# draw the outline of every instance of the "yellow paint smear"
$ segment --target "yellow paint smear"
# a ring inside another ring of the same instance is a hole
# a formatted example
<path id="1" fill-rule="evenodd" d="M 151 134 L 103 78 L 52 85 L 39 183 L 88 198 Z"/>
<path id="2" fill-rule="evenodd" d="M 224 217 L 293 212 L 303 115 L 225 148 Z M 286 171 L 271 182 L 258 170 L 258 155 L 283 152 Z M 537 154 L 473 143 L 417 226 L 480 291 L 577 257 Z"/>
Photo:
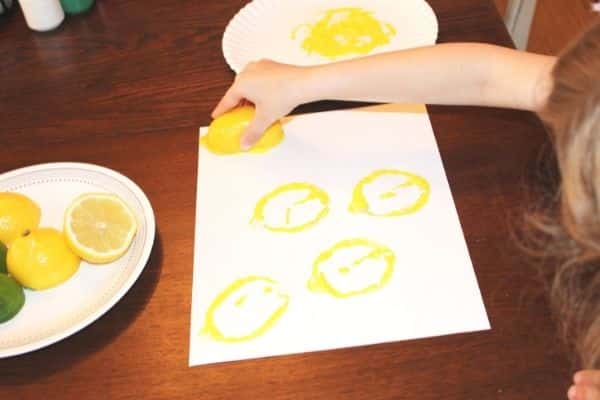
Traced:
<path id="1" fill-rule="evenodd" d="M 273 287 L 278 282 L 266 277 L 254 276 L 250 276 L 235 281 L 219 294 L 218 294 L 209 307 L 206 314 L 204 327 L 200 333 L 208 335 L 217 341 L 233 343 L 246 341 L 254 339 L 262 335 L 269 330 L 284 313 L 287 309 L 289 301 L 289 296 L 285 294 L 273 294 Z M 231 297 L 239 296 L 234 302 L 234 310 L 244 307 L 248 302 L 248 298 L 253 294 L 240 294 L 246 285 L 258 282 L 264 285 L 261 295 L 271 296 L 272 300 L 282 303 L 270 314 L 260 315 L 261 310 L 256 310 L 257 317 L 263 321 L 257 329 L 240 336 L 232 336 L 225 334 L 215 321 L 214 314 Z"/>
<path id="2" fill-rule="evenodd" d="M 349 211 L 353 213 L 364 213 L 371 216 L 384 217 L 390 217 L 401 216 L 413 213 L 421 209 L 428 201 L 430 194 L 430 186 L 427 180 L 413 173 L 398 170 L 388 169 L 375 171 L 364 178 L 355 186 L 352 197 L 352 201 L 349 207 Z M 369 200 L 365 194 L 365 186 L 370 184 L 383 177 L 391 176 L 401 177 L 405 181 L 396 185 L 389 190 L 379 194 L 379 198 L 389 200 L 396 198 L 401 199 L 404 190 L 408 189 L 415 186 L 420 190 L 420 195 L 414 203 L 408 206 L 399 206 L 398 208 L 385 213 L 377 213 L 373 211 Z"/>
<path id="3" fill-rule="evenodd" d="M 396 33 L 395 29 L 391 24 L 380 21 L 373 16 L 371 12 L 360 8 L 347 7 L 326 10 L 323 15 L 315 24 L 303 24 L 293 30 L 291 39 L 296 39 L 300 30 L 305 28 L 308 32 L 301 44 L 303 49 L 310 54 L 315 53 L 332 60 L 349 55 L 364 55 L 368 54 L 377 47 L 387 44 Z"/>
<path id="4" fill-rule="evenodd" d="M 329 213 L 329 197 L 327 193 L 313 184 L 301 182 L 295 182 L 280 186 L 260 199 L 255 207 L 253 217 L 251 222 L 261 223 L 265 228 L 273 232 L 294 233 L 302 231 L 315 225 Z M 294 191 L 307 191 L 306 196 L 288 205 L 285 211 L 285 220 L 279 225 L 270 225 L 265 222 L 265 210 L 269 202 L 286 193 Z M 300 206 L 312 200 L 318 200 L 321 204 L 322 208 L 315 216 L 300 223 L 292 224 L 291 219 L 291 214 L 294 207 Z"/>
<path id="5" fill-rule="evenodd" d="M 312 275 L 308 283 L 309 291 L 326 293 L 337 298 L 347 298 L 375 291 L 380 289 L 388 283 L 393 273 L 395 264 L 395 255 L 388 247 L 363 238 L 356 238 L 339 242 L 319 255 L 313 265 L 313 270 Z M 370 283 L 366 282 L 362 287 L 354 290 L 346 291 L 336 285 L 335 279 L 336 275 L 347 276 L 361 268 L 370 268 L 363 263 L 369 260 L 376 260 L 382 258 L 386 266 L 375 283 Z M 322 269 L 323 264 L 330 260 L 336 253 L 351 249 L 354 247 L 365 247 L 370 250 L 367 254 L 354 260 L 348 265 L 341 265 L 326 273 Z"/>

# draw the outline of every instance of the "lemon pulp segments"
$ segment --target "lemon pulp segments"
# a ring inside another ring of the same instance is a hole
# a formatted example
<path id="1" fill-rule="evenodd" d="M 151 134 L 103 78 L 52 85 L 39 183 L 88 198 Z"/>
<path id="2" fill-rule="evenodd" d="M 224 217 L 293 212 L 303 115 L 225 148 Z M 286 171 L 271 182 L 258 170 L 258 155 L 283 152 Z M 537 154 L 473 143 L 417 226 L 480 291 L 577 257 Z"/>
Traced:
<path id="1" fill-rule="evenodd" d="M 116 195 L 105 193 L 89 193 L 80 196 L 70 205 L 65 214 L 65 232 L 69 244 L 75 252 L 86 261 L 94 263 L 106 263 L 116 260 L 126 252 L 132 241 L 137 229 L 137 223 L 134 215 L 127 205 Z"/>

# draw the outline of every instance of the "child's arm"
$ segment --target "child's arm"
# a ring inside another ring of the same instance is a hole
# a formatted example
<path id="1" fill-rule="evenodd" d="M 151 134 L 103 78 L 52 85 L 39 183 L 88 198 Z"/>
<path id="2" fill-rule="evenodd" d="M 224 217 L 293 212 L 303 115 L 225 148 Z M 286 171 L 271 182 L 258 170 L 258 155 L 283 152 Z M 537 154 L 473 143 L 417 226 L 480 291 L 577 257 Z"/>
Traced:
<path id="1" fill-rule="evenodd" d="M 298 67 L 266 61 L 251 64 L 236 77 L 235 81 L 213 112 L 214 118 L 245 100 L 254 103 L 257 111 L 255 119 L 248 128 L 242 142 L 244 147 L 249 147 L 259 139 L 265 129 L 274 121 L 288 113 L 299 104 L 325 99 L 334 100 L 492 106 L 531 110 L 537 110 L 542 107 L 551 88 L 551 71 L 556 58 L 521 52 L 497 46 L 481 44 L 457 44 L 440 45 L 382 54 L 312 67 Z"/>

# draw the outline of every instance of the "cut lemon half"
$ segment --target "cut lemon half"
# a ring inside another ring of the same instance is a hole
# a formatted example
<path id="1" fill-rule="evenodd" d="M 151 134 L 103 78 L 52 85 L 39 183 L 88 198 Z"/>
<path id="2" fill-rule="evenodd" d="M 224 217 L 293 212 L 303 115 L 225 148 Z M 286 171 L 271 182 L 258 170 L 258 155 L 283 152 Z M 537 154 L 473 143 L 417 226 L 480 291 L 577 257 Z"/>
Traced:
<path id="1" fill-rule="evenodd" d="M 64 221 L 64 231 L 69 245 L 76 254 L 86 261 L 93 263 L 109 263 L 121 257 L 128 249 L 135 235 L 137 228 L 136 218 L 128 206 L 116 195 L 105 193 L 88 193 L 80 196 L 73 201 L 66 211 Z"/>

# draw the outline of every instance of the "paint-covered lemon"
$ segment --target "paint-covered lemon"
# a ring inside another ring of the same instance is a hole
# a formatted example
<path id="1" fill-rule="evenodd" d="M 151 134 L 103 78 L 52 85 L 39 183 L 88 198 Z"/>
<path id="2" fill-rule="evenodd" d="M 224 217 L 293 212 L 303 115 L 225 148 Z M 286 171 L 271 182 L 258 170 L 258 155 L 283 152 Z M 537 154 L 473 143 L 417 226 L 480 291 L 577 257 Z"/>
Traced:
<path id="1" fill-rule="evenodd" d="M 349 55 L 364 55 L 368 54 L 377 47 L 387 44 L 396 33 L 394 27 L 388 23 L 382 22 L 373 16 L 372 12 L 360 8 L 350 7 L 328 9 L 316 23 L 298 26 L 292 33 L 293 40 L 302 32 L 307 31 L 301 45 L 309 54 L 316 53 L 329 59 L 334 59 Z"/>
<path id="2" fill-rule="evenodd" d="M 53 228 L 41 228 L 14 240 L 8 250 L 7 259 L 8 272 L 23 286 L 31 289 L 40 290 L 51 288 L 67 280 L 78 270 L 80 263 L 80 258 L 71 251 L 63 233 Z"/>
<path id="3" fill-rule="evenodd" d="M 339 242 L 319 255 L 313 265 L 313 272 L 308 284 L 309 289 L 314 292 L 323 292 L 338 298 L 346 298 L 374 291 L 383 287 L 390 279 L 393 273 L 395 265 L 395 256 L 392 250 L 386 246 L 363 238 L 356 238 Z"/>
<path id="4" fill-rule="evenodd" d="M 385 217 L 400 216 L 413 213 L 419 210 L 427 203 L 430 193 L 430 184 L 422 177 L 408 172 L 397 170 L 379 170 L 372 173 L 360 181 L 355 187 L 349 210 L 354 213 L 365 213 L 372 216 Z"/>
<path id="5" fill-rule="evenodd" d="M 274 280 L 266 277 L 250 276 L 236 281 L 231 284 L 216 297 L 208 308 L 205 318 L 205 324 L 202 333 L 209 334 L 215 341 L 238 342 L 253 339 L 263 334 L 273 326 L 286 310 L 289 302 L 289 297 Z"/>
<path id="6" fill-rule="evenodd" d="M 257 203 L 252 221 L 261 224 L 267 229 L 276 232 L 284 232 L 291 233 L 301 231 L 315 225 L 329 213 L 329 197 L 326 192 L 313 184 L 302 182 L 293 182 L 279 187 L 262 197 Z"/>
<path id="7" fill-rule="evenodd" d="M 201 143 L 211 152 L 222 155 L 229 154 L 234 154 L 242 152 L 241 145 L 241 140 L 243 133 L 254 117 L 255 113 L 255 108 L 251 106 L 243 106 L 231 110 L 214 119 L 209 126 L 208 131 L 201 139 Z M 284 135 L 282 127 L 280 122 L 275 122 L 265 131 L 262 137 L 249 151 L 255 153 L 259 153 L 264 152 L 278 145 L 283 139 Z"/>
<path id="8" fill-rule="evenodd" d="M 28 197 L 19 193 L 11 192 L 0 192 L 0 241 L 9 246 L 17 238 L 37 228 L 39 224 L 41 216 L 41 211 L 38 205 Z"/>

